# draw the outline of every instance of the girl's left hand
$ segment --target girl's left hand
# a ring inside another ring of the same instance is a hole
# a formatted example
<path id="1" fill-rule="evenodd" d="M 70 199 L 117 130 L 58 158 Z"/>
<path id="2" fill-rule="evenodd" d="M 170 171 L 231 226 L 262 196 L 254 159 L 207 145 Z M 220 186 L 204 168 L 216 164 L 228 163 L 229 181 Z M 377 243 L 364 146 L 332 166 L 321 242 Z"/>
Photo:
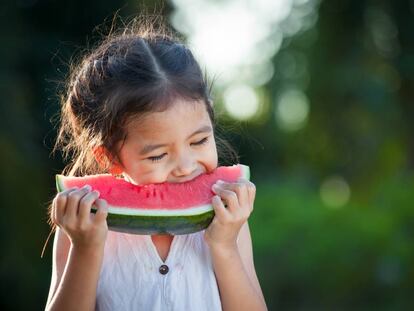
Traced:
<path id="1" fill-rule="evenodd" d="M 235 183 L 229 183 L 221 181 L 217 181 L 212 187 L 212 191 L 217 194 L 212 198 L 212 204 L 215 212 L 215 216 L 205 232 L 205 240 L 210 247 L 214 246 L 218 246 L 226 248 L 236 246 L 238 234 L 242 226 L 247 220 L 253 210 L 253 206 L 256 190 L 255 184 L 245 179 L 241 178 Z"/>

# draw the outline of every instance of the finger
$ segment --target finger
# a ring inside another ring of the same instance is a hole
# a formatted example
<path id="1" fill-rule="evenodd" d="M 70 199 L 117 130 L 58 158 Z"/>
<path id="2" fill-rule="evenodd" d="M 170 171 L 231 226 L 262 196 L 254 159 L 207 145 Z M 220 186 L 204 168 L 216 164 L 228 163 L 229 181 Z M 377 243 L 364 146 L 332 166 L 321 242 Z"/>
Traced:
<path id="1" fill-rule="evenodd" d="M 90 186 L 87 185 L 76 191 L 74 191 L 68 194 L 68 198 L 66 206 L 65 218 L 69 221 L 74 221 L 76 218 L 78 213 L 79 205 L 80 200 L 91 190 Z"/>
<path id="2" fill-rule="evenodd" d="M 108 205 L 106 200 L 101 199 L 97 199 L 94 203 L 96 205 L 97 209 L 94 219 L 95 222 L 100 223 L 104 221 L 106 221 L 108 213 Z"/>
<path id="3" fill-rule="evenodd" d="M 96 190 L 93 191 L 88 193 L 84 196 L 82 198 L 79 203 L 79 211 L 78 213 L 79 221 L 84 224 L 89 223 L 90 219 L 90 214 L 92 205 L 99 197 L 100 193 Z"/>
<path id="4" fill-rule="evenodd" d="M 75 188 L 71 188 L 61 192 L 56 195 L 54 199 L 52 204 L 53 204 L 52 216 L 55 223 L 60 224 L 62 220 L 64 214 L 65 214 L 68 195 L 69 194 L 74 191 L 78 189 L 76 186 Z"/>
<path id="5" fill-rule="evenodd" d="M 70 188 L 60 192 L 58 194 L 66 195 L 69 194 L 69 193 L 79 189 L 80 188 L 76 186 L 71 188 Z"/>
<path id="6" fill-rule="evenodd" d="M 249 181 L 248 182 L 247 187 L 248 189 L 249 197 L 251 204 L 252 210 L 253 208 L 253 203 L 255 199 L 256 193 L 256 188 L 255 184 Z"/>
<path id="7" fill-rule="evenodd" d="M 225 190 L 220 187 L 219 187 L 217 191 L 217 193 L 221 198 L 227 206 L 227 210 L 228 209 L 230 213 L 234 213 L 239 207 L 240 204 L 239 203 L 238 198 L 235 192 L 229 190 Z"/>
<path id="8" fill-rule="evenodd" d="M 245 178 L 242 177 L 237 180 L 238 183 L 243 183 L 247 189 L 248 196 L 249 200 L 249 202 L 253 203 L 255 198 L 256 192 L 256 187 L 254 183 L 249 180 Z"/>
<path id="9" fill-rule="evenodd" d="M 234 183 L 229 183 L 221 181 L 216 182 L 222 189 L 232 191 L 236 193 L 238 200 L 239 204 L 242 206 L 247 205 L 250 203 L 249 199 L 249 195 L 247 183 L 242 181 L 241 181 Z"/>
<path id="10" fill-rule="evenodd" d="M 256 194 L 256 187 L 254 183 L 247 179 L 241 177 L 241 178 L 238 179 L 238 182 L 244 183 L 247 190 L 249 202 L 250 212 L 253 210 L 254 202 Z"/>
<path id="11" fill-rule="evenodd" d="M 212 205 L 216 216 L 219 220 L 223 220 L 229 217 L 230 215 L 229 211 L 225 208 L 224 204 L 221 199 L 218 195 L 214 195 L 212 199 Z"/>

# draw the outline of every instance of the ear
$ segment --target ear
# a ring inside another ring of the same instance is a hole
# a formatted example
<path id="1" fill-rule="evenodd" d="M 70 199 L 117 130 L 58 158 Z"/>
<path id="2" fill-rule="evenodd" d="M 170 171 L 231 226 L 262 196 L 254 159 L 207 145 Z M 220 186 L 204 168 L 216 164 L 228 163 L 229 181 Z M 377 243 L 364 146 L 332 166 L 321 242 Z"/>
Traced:
<path id="1" fill-rule="evenodd" d="M 122 174 L 123 171 L 121 166 L 110 154 L 105 147 L 101 146 L 96 146 L 93 150 L 94 157 L 98 164 L 102 169 L 107 169 L 108 167 L 108 163 L 110 163 L 109 168 L 109 172 L 113 175 L 118 175 Z"/>
<path id="2" fill-rule="evenodd" d="M 93 154 L 96 161 L 102 169 L 105 165 L 106 157 L 105 151 L 103 146 L 93 147 Z"/>

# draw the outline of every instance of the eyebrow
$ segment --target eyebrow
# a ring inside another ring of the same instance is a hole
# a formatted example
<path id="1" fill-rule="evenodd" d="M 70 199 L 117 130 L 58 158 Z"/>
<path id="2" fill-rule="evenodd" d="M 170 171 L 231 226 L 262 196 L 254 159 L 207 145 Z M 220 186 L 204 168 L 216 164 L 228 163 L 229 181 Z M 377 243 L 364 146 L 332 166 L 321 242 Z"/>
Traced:
<path id="1" fill-rule="evenodd" d="M 140 155 L 144 155 L 149 153 L 154 150 L 159 148 L 169 146 L 166 144 L 148 144 L 150 145 L 146 145 L 141 149 L 140 154 Z M 197 130 L 193 133 L 186 139 L 188 139 L 199 133 L 204 133 L 211 132 L 212 130 L 211 126 L 207 125 L 205 125 Z"/>

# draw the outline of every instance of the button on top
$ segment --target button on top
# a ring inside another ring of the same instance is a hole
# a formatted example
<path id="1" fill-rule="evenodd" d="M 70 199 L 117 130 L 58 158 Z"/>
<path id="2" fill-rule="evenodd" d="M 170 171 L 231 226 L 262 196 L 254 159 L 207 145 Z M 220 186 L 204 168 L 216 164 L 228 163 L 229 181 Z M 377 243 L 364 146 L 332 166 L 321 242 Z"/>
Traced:
<path id="1" fill-rule="evenodd" d="M 163 275 L 167 274 L 169 271 L 169 267 L 166 265 L 164 264 L 159 267 L 159 272 Z"/>

